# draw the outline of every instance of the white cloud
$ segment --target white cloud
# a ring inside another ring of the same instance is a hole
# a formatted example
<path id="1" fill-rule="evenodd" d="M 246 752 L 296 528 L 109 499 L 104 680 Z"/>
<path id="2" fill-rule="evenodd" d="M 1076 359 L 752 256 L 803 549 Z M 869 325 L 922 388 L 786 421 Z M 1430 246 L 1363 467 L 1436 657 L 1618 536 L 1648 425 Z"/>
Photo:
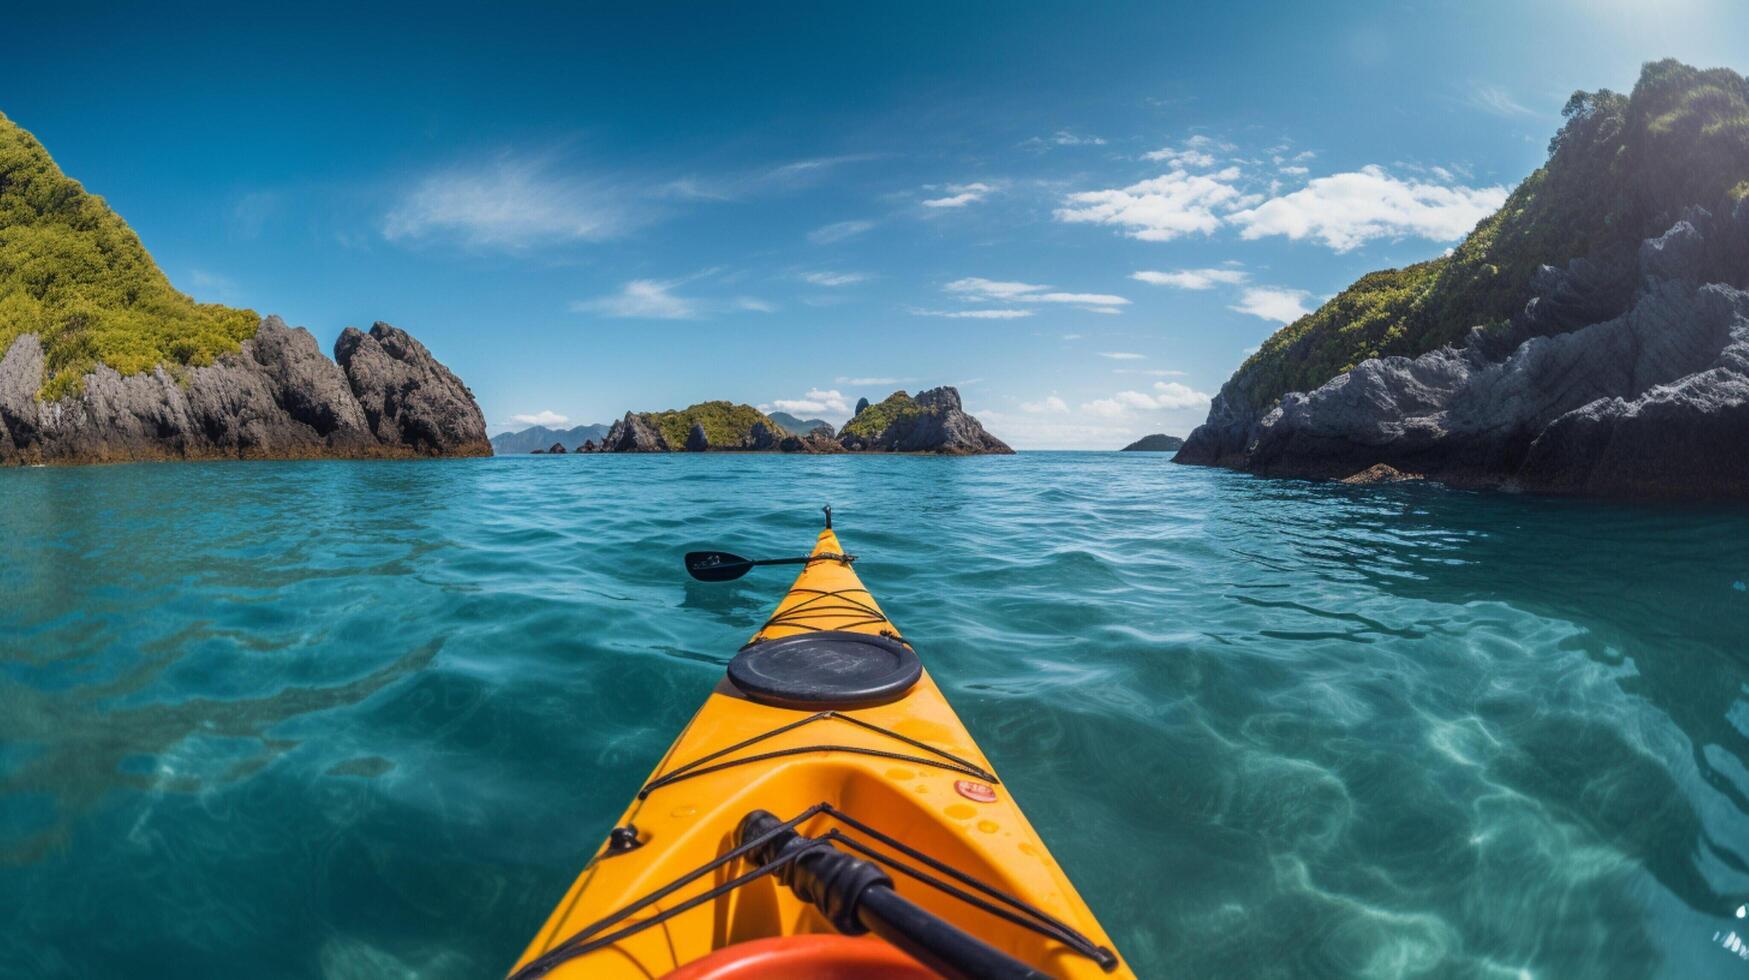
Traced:
<path id="1" fill-rule="evenodd" d="M 1181 370 L 1126 368 L 1115 368 L 1112 373 L 1141 375 L 1157 377 L 1183 377 L 1188 373 Z"/>
<path id="2" fill-rule="evenodd" d="M 553 173 L 545 161 L 520 159 L 505 155 L 486 165 L 461 166 L 421 177 L 386 216 L 381 232 L 392 241 L 450 237 L 470 246 L 514 249 L 566 241 L 598 241 L 622 232 L 630 220 L 620 201 L 623 197 L 596 181 Z"/>
<path id="3" fill-rule="evenodd" d="M 1217 161 L 1215 157 L 1205 152 L 1197 150 L 1178 150 L 1164 148 L 1144 154 L 1144 159 L 1152 161 L 1165 161 L 1184 167 L 1198 169 L 1207 169 L 1213 167 Z"/>
<path id="4" fill-rule="evenodd" d="M 1234 145 L 1203 135 L 1194 135 L 1185 140 L 1180 148 L 1167 147 L 1143 154 L 1143 158 L 1150 161 L 1168 162 L 1180 168 L 1201 169 L 1213 168 L 1219 161 L 1212 151 L 1229 152 L 1235 149 Z"/>
<path id="5" fill-rule="evenodd" d="M 1502 186 L 1475 188 L 1397 179 L 1378 166 L 1370 165 L 1357 171 L 1312 179 L 1304 188 L 1231 215 L 1228 220 L 1241 227 L 1241 236 L 1250 240 L 1278 234 L 1295 240 L 1310 237 L 1339 252 L 1346 252 L 1374 238 L 1419 237 L 1436 241 L 1457 240 L 1504 203 L 1508 191 Z"/>
<path id="6" fill-rule="evenodd" d="M 1470 89 L 1467 100 L 1472 106 L 1502 117 L 1527 116 L 1536 115 L 1533 111 L 1516 101 L 1508 91 L 1500 86 L 1488 84 L 1477 84 Z"/>
<path id="7" fill-rule="evenodd" d="M 1095 417 L 1110 419 L 1124 417 L 1135 411 L 1206 409 L 1212 397 L 1178 382 L 1156 382 L 1149 391 L 1126 390 L 1118 392 L 1109 398 L 1098 399 L 1082 404 L 1082 411 Z"/>
<path id="8" fill-rule="evenodd" d="M 1063 399 L 1055 395 L 1051 395 L 1039 401 L 1023 403 L 1021 407 L 1023 411 L 1033 414 L 1064 413 L 1069 412 L 1069 406 Z"/>
<path id="9" fill-rule="evenodd" d="M 990 185 L 983 183 L 947 185 L 948 196 L 922 201 L 923 206 L 931 208 L 960 208 L 983 199 L 987 195 L 996 189 Z"/>
<path id="10" fill-rule="evenodd" d="M 1113 307 L 1128 305 L 1130 301 L 1124 297 L 1110 294 L 1051 292 L 1051 287 L 1020 282 L 990 280 L 978 277 L 967 277 L 946 284 L 943 288 L 950 293 L 960 294 L 970 300 L 987 302 L 1061 303 L 1100 308 L 1093 312 L 1118 312 Z"/>
<path id="11" fill-rule="evenodd" d="M 1145 359 L 1145 355 L 1139 353 L 1129 352 L 1099 352 L 1099 356 L 1110 359 L 1119 360 L 1136 360 Z"/>
<path id="12" fill-rule="evenodd" d="M 569 307 L 573 312 L 592 313 L 616 318 L 677 320 L 696 319 L 713 312 L 736 311 L 769 313 L 778 309 L 775 305 L 755 297 L 741 296 L 727 302 L 703 300 L 680 296 L 673 291 L 677 286 L 700 277 L 694 276 L 678 280 L 639 279 L 628 281 L 617 292 L 594 299 L 573 302 Z"/>
<path id="13" fill-rule="evenodd" d="M 1211 396 L 1177 382 L 1158 382 L 1154 385 L 1155 393 L 1154 397 L 1156 406 L 1163 409 L 1203 409 L 1211 402 Z"/>
<path id="14" fill-rule="evenodd" d="M 820 227 L 808 233 L 807 238 L 812 244 L 830 244 L 862 234 L 874 227 L 875 222 L 861 219 L 838 222 Z"/>
<path id="15" fill-rule="evenodd" d="M 773 409 L 794 414 L 829 414 L 839 416 L 848 416 L 851 411 L 851 404 L 842 393 L 835 389 L 825 390 L 815 388 L 808 391 L 803 397 L 795 399 L 776 399 L 769 403 L 769 408 L 763 405 L 760 410 L 769 411 Z"/>
<path id="16" fill-rule="evenodd" d="M 914 315 L 950 318 L 983 319 L 1015 319 L 1033 316 L 1033 311 L 1025 309 L 981 309 L 950 311 L 911 308 L 907 311 Z"/>
<path id="17" fill-rule="evenodd" d="M 1276 322 L 1289 323 L 1311 312 L 1305 301 L 1312 295 L 1308 291 L 1276 287 L 1252 287 L 1244 290 L 1238 303 L 1229 308 L 1233 310 Z"/>
<path id="18" fill-rule="evenodd" d="M 1074 341 L 1083 339 L 1084 335 L 1079 333 L 1069 333 L 1062 335 L 1061 339 L 1064 341 Z"/>
<path id="19" fill-rule="evenodd" d="M 1289 165 L 1279 167 L 1279 172 L 1284 175 L 1293 176 L 1303 176 L 1310 172 L 1307 167 L 1296 165 Z"/>
<path id="20" fill-rule="evenodd" d="M 813 285 L 827 287 L 838 287 L 857 284 L 867 281 L 870 277 L 866 273 L 850 272 L 817 271 L 804 274 L 801 279 Z"/>
<path id="21" fill-rule="evenodd" d="M 511 416 L 511 422 L 518 424 L 532 426 L 536 425 L 548 427 L 562 425 L 568 421 L 568 417 L 550 410 L 543 410 L 537 413 L 529 414 L 516 414 Z"/>
<path id="22" fill-rule="evenodd" d="M 1246 200 L 1235 184 L 1240 174 L 1236 168 L 1228 168 L 1213 174 L 1190 174 L 1181 169 L 1122 188 L 1068 194 L 1064 206 L 1053 213 L 1058 221 L 1118 225 L 1130 236 L 1145 241 L 1166 241 L 1194 232 L 1213 233 L 1223 221 L 1216 211 L 1246 206 Z"/>
<path id="23" fill-rule="evenodd" d="M 1190 290 L 1207 290 L 1218 284 L 1235 285 L 1244 283 L 1249 277 L 1245 271 L 1234 268 L 1208 268 L 1204 269 L 1187 269 L 1168 272 L 1152 271 L 1139 271 L 1132 274 L 1131 278 L 1148 284 L 1168 286 Z"/>
<path id="24" fill-rule="evenodd" d="M 917 379 L 908 377 L 851 377 L 842 376 L 835 378 L 835 383 L 859 387 L 887 386 L 910 382 Z"/>

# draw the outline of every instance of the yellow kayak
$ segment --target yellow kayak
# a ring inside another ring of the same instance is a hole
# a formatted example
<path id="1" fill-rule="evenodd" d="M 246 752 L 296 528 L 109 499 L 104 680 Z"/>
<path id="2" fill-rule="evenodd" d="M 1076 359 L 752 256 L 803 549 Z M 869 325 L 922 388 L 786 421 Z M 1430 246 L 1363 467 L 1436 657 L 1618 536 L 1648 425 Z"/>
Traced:
<path id="1" fill-rule="evenodd" d="M 804 568 L 770 619 L 739 654 L 517 962 L 512 978 L 652 978 L 1017 976 L 1085 978 L 1134 975 L 903 637 L 861 583 L 830 524 L 807 558 L 783 559 Z M 746 568 L 727 568 L 721 578 L 738 577 Z"/>

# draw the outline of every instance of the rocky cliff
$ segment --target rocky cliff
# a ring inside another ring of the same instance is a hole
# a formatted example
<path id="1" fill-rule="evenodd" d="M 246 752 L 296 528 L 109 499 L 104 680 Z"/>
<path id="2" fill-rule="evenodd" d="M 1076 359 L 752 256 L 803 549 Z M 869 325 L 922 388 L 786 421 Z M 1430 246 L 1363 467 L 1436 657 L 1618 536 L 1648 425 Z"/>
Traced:
<path id="1" fill-rule="evenodd" d="M 127 376 L 104 364 L 84 376 L 77 392 L 47 401 L 38 397 L 47 379 L 43 344 L 34 333 L 17 337 L 0 360 L 0 462 L 73 464 L 162 459 L 457 456 L 491 455 L 483 418 L 468 389 L 408 333 L 378 322 L 368 334 L 349 328 L 337 344 L 335 361 L 323 356 L 310 332 L 269 316 L 235 353 L 222 355 L 209 365 L 172 369 L 162 366 Z"/>
<path id="2" fill-rule="evenodd" d="M 339 339 L 335 362 L 323 356 L 311 334 L 246 310 L 198 303 L 173 288 L 131 229 L 106 203 L 63 174 L 35 138 L 0 114 L 0 463 L 78 463 L 157 459 L 339 456 L 490 455 L 481 414 L 466 386 L 405 332 L 378 322 L 368 334 L 350 329 Z"/>
<path id="3" fill-rule="evenodd" d="M 1280 332 L 1228 382 L 1174 461 L 1233 467 L 1271 475 L 1345 478 L 1380 465 L 1457 484 L 1627 497 L 1749 499 L 1749 231 L 1749 85 L 1735 73 L 1661 62 L 1648 66 L 1631 98 L 1606 92 L 1576 94 L 1545 166 L 1448 258 L 1365 277 L 1324 307 Z M 1453 338 L 1450 326 L 1464 318 L 1475 326 Z"/>

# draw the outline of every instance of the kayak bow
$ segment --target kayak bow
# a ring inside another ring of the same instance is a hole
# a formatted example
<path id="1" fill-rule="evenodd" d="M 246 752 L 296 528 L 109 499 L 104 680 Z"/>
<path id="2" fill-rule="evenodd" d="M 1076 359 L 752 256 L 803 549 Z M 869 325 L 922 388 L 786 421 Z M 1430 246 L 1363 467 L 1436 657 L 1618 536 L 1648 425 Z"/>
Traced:
<path id="1" fill-rule="evenodd" d="M 859 580 L 829 523 L 794 585 L 713 690 L 521 957 L 512 976 L 581 978 L 918 977 L 934 975 L 1098 977 L 1133 976 L 1092 914 L 911 649 Z"/>

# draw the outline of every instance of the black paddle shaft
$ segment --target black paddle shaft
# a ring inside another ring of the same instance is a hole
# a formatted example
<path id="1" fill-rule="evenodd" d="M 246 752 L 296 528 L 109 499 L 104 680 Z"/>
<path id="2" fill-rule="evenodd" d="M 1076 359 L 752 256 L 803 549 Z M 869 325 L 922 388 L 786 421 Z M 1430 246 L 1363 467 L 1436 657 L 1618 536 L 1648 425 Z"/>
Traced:
<path id="1" fill-rule="evenodd" d="M 752 852 L 751 859 L 761 864 L 789 857 L 777 875 L 802 900 L 813 903 L 841 934 L 854 935 L 872 931 L 941 975 L 958 980 L 1049 980 L 1047 975 L 997 949 L 897 894 L 891 877 L 876 864 L 839 850 L 823 839 L 805 837 L 793 830 L 784 830 Z M 758 839 L 783 825 L 772 813 L 757 809 L 744 817 L 736 840 L 743 842 Z"/>
<path id="2" fill-rule="evenodd" d="M 754 560 L 723 552 L 706 551 L 686 553 L 684 563 L 689 574 L 700 581 L 717 582 L 738 579 L 756 566 L 805 564 L 815 561 L 825 560 L 854 561 L 854 556 L 831 554 L 821 554 L 809 556 Z"/>

